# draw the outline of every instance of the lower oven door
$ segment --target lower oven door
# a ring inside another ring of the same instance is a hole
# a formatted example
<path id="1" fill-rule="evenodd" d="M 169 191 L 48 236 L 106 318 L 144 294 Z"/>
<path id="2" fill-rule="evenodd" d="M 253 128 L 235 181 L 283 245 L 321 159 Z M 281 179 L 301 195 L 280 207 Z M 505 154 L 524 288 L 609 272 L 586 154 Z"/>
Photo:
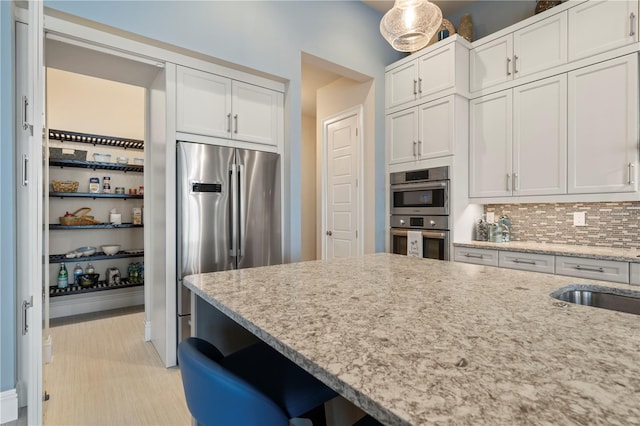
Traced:
<path id="1" fill-rule="evenodd" d="M 442 260 L 449 260 L 449 231 L 444 231 L 422 230 L 423 257 L 428 258 Z M 391 235 L 391 252 L 395 254 L 407 255 L 407 235 L 408 229 L 395 228 L 391 228 L 390 237 Z"/>

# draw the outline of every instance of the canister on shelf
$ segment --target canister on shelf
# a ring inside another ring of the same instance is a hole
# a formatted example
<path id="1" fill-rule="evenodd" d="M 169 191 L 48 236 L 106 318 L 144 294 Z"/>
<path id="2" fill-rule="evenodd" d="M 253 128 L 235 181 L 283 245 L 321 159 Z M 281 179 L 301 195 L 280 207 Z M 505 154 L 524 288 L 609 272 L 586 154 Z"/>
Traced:
<path id="1" fill-rule="evenodd" d="M 115 189 L 115 193 L 118 194 L 124 194 L 125 192 L 125 188 L 123 187 L 116 187 Z"/>
<path id="2" fill-rule="evenodd" d="M 100 183 L 99 178 L 95 177 L 91 177 L 89 180 L 89 193 L 99 193 L 100 191 Z"/>
<path id="3" fill-rule="evenodd" d="M 140 186 L 139 189 L 139 195 L 144 195 L 144 186 Z"/>
<path id="4" fill-rule="evenodd" d="M 110 176 L 104 176 L 103 178 L 103 182 L 102 186 L 103 190 L 103 193 L 111 193 L 110 180 Z"/>
<path id="5" fill-rule="evenodd" d="M 133 208 L 132 211 L 132 223 L 135 225 L 141 225 L 142 223 L 142 212 L 141 208 Z"/>

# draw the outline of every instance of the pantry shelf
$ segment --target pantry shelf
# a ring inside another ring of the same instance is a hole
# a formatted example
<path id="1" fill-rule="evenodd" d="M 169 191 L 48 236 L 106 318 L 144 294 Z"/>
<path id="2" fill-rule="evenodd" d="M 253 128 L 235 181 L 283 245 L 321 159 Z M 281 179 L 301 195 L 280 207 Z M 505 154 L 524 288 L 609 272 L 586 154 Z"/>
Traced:
<path id="1" fill-rule="evenodd" d="M 49 139 L 65 142 L 86 143 L 84 144 L 101 145 L 136 150 L 144 150 L 144 141 L 142 140 L 131 139 L 100 135 L 49 129 Z"/>
<path id="2" fill-rule="evenodd" d="M 143 286 L 144 282 L 138 283 L 131 283 L 127 278 L 122 278 L 119 283 L 109 284 L 105 281 L 98 281 L 98 283 L 92 286 L 86 287 L 82 287 L 78 285 L 71 285 L 65 288 L 59 288 L 56 286 L 49 286 L 49 296 L 52 297 L 64 296 L 90 293 L 94 292 L 119 289 L 126 288 Z"/>
<path id="3" fill-rule="evenodd" d="M 57 197 L 62 198 L 68 197 L 73 198 L 101 198 L 134 199 L 142 199 L 145 197 L 143 195 L 135 194 L 122 194 L 100 193 L 61 192 L 50 192 L 49 197 L 53 198 Z"/>
<path id="4" fill-rule="evenodd" d="M 57 254 L 49 255 L 49 264 L 70 263 L 88 261 L 105 260 L 127 258 L 135 258 L 144 256 L 144 250 L 130 250 L 128 251 L 120 251 L 113 255 L 107 255 L 102 252 L 96 252 L 94 255 L 71 258 L 66 257 L 66 254 Z"/>
<path id="5" fill-rule="evenodd" d="M 145 225 L 135 225 L 131 223 L 113 224 L 105 223 L 100 224 L 90 225 L 70 225 L 50 224 L 49 227 L 50 230 L 70 230 L 93 229 L 110 229 L 133 228 L 141 228 Z"/>
<path id="6" fill-rule="evenodd" d="M 104 170 L 120 171 L 129 172 L 142 173 L 144 170 L 144 166 L 133 164 L 133 165 L 121 163 L 100 162 L 80 160 L 70 159 L 49 159 L 49 166 L 57 166 L 62 168 L 66 167 L 77 168 L 81 168 L 97 170 L 99 169 Z"/>

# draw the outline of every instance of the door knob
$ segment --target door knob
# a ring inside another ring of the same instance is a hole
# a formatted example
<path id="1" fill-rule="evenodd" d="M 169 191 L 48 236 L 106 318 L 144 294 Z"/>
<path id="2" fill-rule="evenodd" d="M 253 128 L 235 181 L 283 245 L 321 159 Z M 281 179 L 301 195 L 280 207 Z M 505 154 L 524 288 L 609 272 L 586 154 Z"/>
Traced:
<path id="1" fill-rule="evenodd" d="M 330 231 L 326 231 L 326 235 L 328 236 L 332 236 L 332 231 L 328 230 Z"/>

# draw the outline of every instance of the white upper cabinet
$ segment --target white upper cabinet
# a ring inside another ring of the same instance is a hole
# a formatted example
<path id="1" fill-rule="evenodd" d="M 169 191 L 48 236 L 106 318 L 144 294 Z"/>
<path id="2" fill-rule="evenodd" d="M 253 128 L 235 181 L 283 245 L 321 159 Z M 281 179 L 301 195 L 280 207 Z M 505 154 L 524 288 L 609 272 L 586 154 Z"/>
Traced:
<path id="1" fill-rule="evenodd" d="M 283 94 L 277 91 L 253 85 L 197 70 L 178 66 L 177 79 L 177 131 L 206 136 L 231 139 L 273 146 L 277 146 L 283 130 Z"/>
<path id="2" fill-rule="evenodd" d="M 279 129 L 279 122 L 282 118 L 283 98 L 282 93 L 234 80 L 232 85 L 233 133 L 232 138 L 251 142 L 270 145 L 277 145 Z"/>
<path id="3" fill-rule="evenodd" d="M 389 146 L 389 164 L 396 164 L 446 156 L 454 154 L 455 137 L 464 137 L 466 142 L 466 126 L 460 125 L 456 126 L 456 117 L 466 121 L 468 116 L 466 105 L 467 101 L 455 95 L 452 95 L 411 108 L 387 115 L 387 138 Z"/>
<path id="4" fill-rule="evenodd" d="M 231 100 L 231 80 L 226 78 L 196 70 L 182 67 L 177 68 L 177 130 L 183 132 L 225 138 L 230 136 Z"/>
<path id="5" fill-rule="evenodd" d="M 470 102 L 470 146 L 469 197 L 501 197 L 510 196 L 512 192 L 512 90 L 506 90 L 475 99 Z"/>
<path id="6" fill-rule="evenodd" d="M 638 1 L 610 0 L 608 1 L 591 1 L 585 2 L 569 9 L 569 29 L 568 48 L 569 61 L 573 61 L 621 47 L 638 41 Z"/>
<path id="7" fill-rule="evenodd" d="M 513 195 L 519 196 L 565 194 L 567 189 L 567 76 L 564 74 L 513 88 Z"/>
<path id="8" fill-rule="evenodd" d="M 567 62 L 567 16 L 565 11 L 530 25 L 512 33 L 476 47 L 470 53 L 470 90 L 474 92 L 558 66 Z"/>
<path id="9" fill-rule="evenodd" d="M 408 59 L 402 60 L 397 64 L 387 67 L 385 84 L 387 109 L 392 109 L 414 101 L 428 101 L 451 94 L 456 89 L 465 93 L 468 89 L 468 46 L 463 45 L 466 41 L 462 42 L 456 37 L 451 40 L 442 41 L 432 47 L 426 48 L 424 52 L 413 55 Z"/>
<path id="10" fill-rule="evenodd" d="M 418 158 L 418 113 L 417 108 L 411 108 L 409 109 L 400 111 L 387 116 L 387 139 L 389 150 L 389 164 L 395 164 L 416 161 Z"/>
<path id="11" fill-rule="evenodd" d="M 568 159 L 569 193 L 580 193 L 630 192 L 637 191 L 638 147 L 639 136 L 638 107 L 638 54 L 631 54 L 626 56 L 579 69 L 568 74 L 568 112 L 569 118 L 568 141 Z"/>
<path id="12" fill-rule="evenodd" d="M 471 101 L 470 164 L 470 196 L 476 198 L 565 194 L 566 190 L 566 153 L 567 149 L 566 126 L 567 87 L 566 75 L 560 75 L 481 97 Z"/>

